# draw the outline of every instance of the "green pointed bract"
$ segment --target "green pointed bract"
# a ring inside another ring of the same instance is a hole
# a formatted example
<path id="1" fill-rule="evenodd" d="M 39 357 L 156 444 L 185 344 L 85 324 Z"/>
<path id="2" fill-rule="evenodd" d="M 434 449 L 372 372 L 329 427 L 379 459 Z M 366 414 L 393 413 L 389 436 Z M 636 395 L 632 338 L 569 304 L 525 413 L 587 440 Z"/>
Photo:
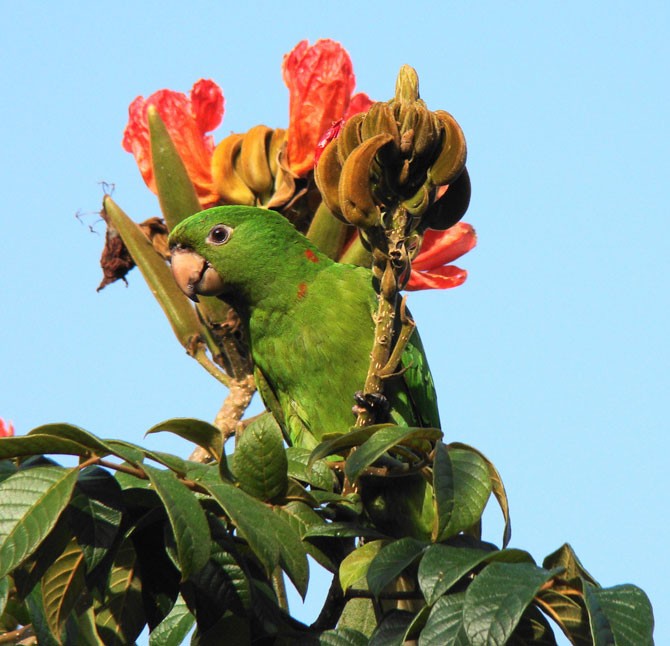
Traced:
<path id="1" fill-rule="evenodd" d="M 313 449 L 325 434 L 347 432 L 355 420 L 352 410 L 355 392 L 362 390 L 367 373 L 374 332 L 373 316 L 377 303 L 370 269 L 335 263 L 321 252 L 283 217 L 271 211 L 247 206 L 223 206 L 206 210 L 180 223 L 170 236 L 175 275 L 179 283 L 194 295 L 203 293 L 217 296 L 235 307 L 247 327 L 259 390 L 264 401 L 293 445 Z M 391 421 L 399 425 L 440 427 L 433 383 L 419 336 L 414 333 L 403 356 L 404 372 L 385 381 L 385 393 L 391 406 Z M 178 277 L 180 263 L 188 266 L 188 277 Z"/>

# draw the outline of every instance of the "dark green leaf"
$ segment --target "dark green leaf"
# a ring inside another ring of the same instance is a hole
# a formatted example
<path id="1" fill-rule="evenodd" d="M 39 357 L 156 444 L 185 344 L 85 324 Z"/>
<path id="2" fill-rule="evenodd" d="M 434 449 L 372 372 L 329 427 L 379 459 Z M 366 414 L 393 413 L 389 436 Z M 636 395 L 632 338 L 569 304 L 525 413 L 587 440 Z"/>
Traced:
<path id="1" fill-rule="evenodd" d="M 68 518 L 78 543 L 84 554 L 87 573 L 92 571 L 106 555 L 114 543 L 120 528 L 124 508 L 120 486 L 114 477 L 107 471 L 98 467 L 90 467 L 80 473 L 73 496 L 68 507 Z"/>
<path id="2" fill-rule="evenodd" d="M 466 530 L 479 521 L 491 493 L 491 484 L 486 463 L 479 455 L 470 451 L 458 449 L 450 449 L 449 456 L 453 469 L 455 504 L 448 524 L 440 538 L 445 539 Z"/>
<path id="3" fill-rule="evenodd" d="M 378 538 L 385 538 L 386 536 L 373 528 L 360 526 L 351 523 L 343 522 L 334 522 L 310 527 L 305 532 L 303 538 L 314 537 L 349 538 L 353 537 Z"/>
<path id="4" fill-rule="evenodd" d="M 0 618 L 1 618 L 5 610 L 9 594 L 9 590 L 10 582 L 9 577 L 0 578 Z"/>
<path id="5" fill-rule="evenodd" d="M 456 594 L 440 597 L 434 605 L 419 638 L 419 646 L 432 646 L 438 644 L 443 644 L 451 646 L 470 646 L 465 635 L 463 625 L 463 610 L 465 593 L 461 592 Z"/>
<path id="6" fill-rule="evenodd" d="M 591 637 L 593 642 L 593 646 L 616 646 L 614 635 L 608 619 L 601 606 L 599 599 L 594 593 L 594 589 L 591 585 L 584 583 L 584 599 L 589 618 L 591 630 Z"/>
<path id="7" fill-rule="evenodd" d="M 61 439 L 69 440 L 85 447 L 98 456 L 103 457 L 113 452 L 105 442 L 94 435 L 83 429 L 72 424 L 60 423 L 52 423 L 37 427 L 28 433 L 29 438 L 36 435 L 45 435 Z"/>
<path id="8" fill-rule="evenodd" d="M 120 440 L 107 440 L 107 444 L 112 450 L 114 455 L 120 458 L 124 461 L 137 468 L 141 468 L 144 458 L 144 450 L 140 447 L 131 443 Z"/>
<path id="9" fill-rule="evenodd" d="M 405 641 L 404 637 L 406 632 L 414 617 L 413 613 L 398 610 L 394 610 L 385 616 L 375 630 L 370 639 L 369 646 L 401 646 Z"/>
<path id="10" fill-rule="evenodd" d="M 406 537 L 394 541 L 384 546 L 371 563 L 367 573 L 367 582 L 370 590 L 374 595 L 379 596 L 384 588 L 394 580 L 408 567 L 416 560 L 426 547 L 426 543 Z"/>
<path id="11" fill-rule="evenodd" d="M 42 579 L 42 594 L 46 619 L 53 634 L 60 634 L 68 617 L 85 589 L 85 565 L 83 553 L 75 541 L 73 539 L 64 551 L 48 569 Z"/>
<path id="12" fill-rule="evenodd" d="M 7 478 L 15 473 L 18 469 L 14 462 L 10 460 L 0 460 L 0 484 Z"/>
<path id="13" fill-rule="evenodd" d="M 159 432 L 170 432 L 199 446 L 210 452 L 217 460 L 225 459 L 225 455 L 223 451 L 223 441 L 221 431 L 210 423 L 201 420 L 189 418 L 173 418 L 157 424 L 147 431 L 147 435 Z"/>
<path id="14" fill-rule="evenodd" d="M 30 622 L 37 638 L 39 646 L 61 646 L 62 642 L 52 633 L 46 618 L 41 586 L 35 586 L 26 598 L 26 603 L 30 617 Z"/>
<path id="15" fill-rule="evenodd" d="M 441 596 L 462 578 L 483 563 L 493 561 L 498 561 L 514 563 L 532 562 L 532 558 L 525 552 L 520 550 L 511 550 L 494 551 L 438 544 L 428 548 L 419 565 L 418 574 L 419 584 L 428 604 L 432 605 Z"/>
<path id="16" fill-rule="evenodd" d="M 319 637 L 319 646 L 368 646 L 368 638 L 362 633 L 356 630 L 349 628 L 339 628 L 336 630 L 329 630 L 322 633 Z"/>
<path id="17" fill-rule="evenodd" d="M 149 646 L 181 646 L 189 633 L 195 624 L 195 618 L 190 612 L 186 604 L 180 596 L 169 614 L 151 633 L 149 639 Z"/>
<path id="18" fill-rule="evenodd" d="M 86 456 L 90 454 L 90 449 L 77 443 L 67 439 L 46 435 L 27 435 L 22 436 L 3 438 L 0 442 L 0 459 L 47 454 L 60 454 L 82 456 Z"/>
<path id="19" fill-rule="evenodd" d="M 346 433 L 329 435 L 324 436 L 323 441 L 312 450 L 309 460 L 310 464 L 316 461 L 342 452 L 353 447 L 361 445 L 382 428 L 387 428 L 392 425 L 387 424 L 373 425 L 361 428 L 352 427 L 350 431 Z"/>
<path id="20" fill-rule="evenodd" d="M 183 483 L 178 480 L 172 472 L 159 470 L 148 466 L 143 467 L 153 486 L 163 502 L 175 536 L 181 571 L 183 580 L 200 570 L 208 560 L 210 549 L 210 540 L 209 527 L 203 510 L 198 499 Z"/>
<path id="21" fill-rule="evenodd" d="M 583 566 L 570 545 L 566 543 L 557 550 L 546 557 L 543 562 L 544 569 L 563 568 L 565 571 L 561 574 L 561 578 L 568 580 L 580 578 L 598 587 L 597 582 Z"/>
<path id="22" fill-rule="evenodd" d="M 506 547 L 511 537 L 511 525 L 509 511 L 509 503 L 505 488 L 501 477 L 495 466 L 485 455 L 475 448 L 463 443 L 454 442 L 449 445 L 450 448 L 467 450 L 476 454 L 483 460 L 487 467 L 492 488 L 492 492 L 499 504 L 503 517 L 505 523 L 503 533 L 503 537 L 502 546 Z"/>
<path id="23" fill-rule="evenodd" d="M 463 613 L 464 630 L 473 646 L 503 644 L 509 639 L 526 609 L 543 585 L 555 576 L 556 571 L 548 571 L 528 563 L 492 563 L 477 575 L 466 591 Z"/>
<path id="24" fill-rule="evenodd" d="M 436 540 L 441 536 L 448 524 L 452 514 L 455 502 L 455 487 L 453 469 L 446 447 L 443 442 L 437 442 L 435 448 L 435 454 L 433 466 L 433 491 L 434 503 L 436 511 L 432 539 Z"/>
<path id="25" fill-rule="evenodd" d="M 251 495 L 264 501 L 269 501 L 281 497 L 285 494 L 288 484 L 288 464 L 281 430 L 273 416 L 266 414 L 257 419 L 246 428 L 236 447 L 232 460 L 233 471 L 242 489 Z"/>
<path id="26" fill-rule="evenodd" d="M 96 624 L 98 632 L 107 646 L 122 646 L 126 644 L 132 644 L 139 635 L 146 624 L 141 590 L 142 586 L 137 569 L 137 556 L 131 540 L 125 540 L 120 547 L 116 555 L 111 570 L 107 594 L 101 606 L 96 609 Z"/>
<path id="27" fill-rule="evenodd" d="M 47 466 L 23 470 L 18 472 L 0 484 L 0 579 L 10 572 L 36 550 L 39 545 L 53 528 L 69 501 L 78 475 L 78 470 Z"/>
<path id="28" fill-rule="evenodd" d="M 512 636 L 508 642 L 508 646 L 556 646 L 556 640 L 552 629 L 545 617 L 535 606 L 529 606 L 519 622 Z"/>
<path id="29" fill-rule="evenodd" d="M 307 449 L 300 447 L 289 447 L 286 451 L 288 462 L 288 475 L 302 482 L 304 482 L 314 487 L 328 491 L 332 491 L 335 481 L 333 473 L 327 464 L 325 460 L 318 460 L 310 462 L 310 456 L 311 452 Z"/>
<path id="30" fill-rule="evenodd" d="M 365 578 L 371 563 L 384 545 L 384 541 L 376 540 L 364 544 L 353 551 L 344 559 L 340 565 L 339 576 L 340 584 L 344 592 L 358 582 Z"/>
<path id="31" fill-rule="evenodd" d="M 386 452 L 395 446 L 405 444 L 417 439 L 434 440 L 441 438 L 442 434 L 440 430 L 436 429 L 395 426 L 387 426 L 379 430 L 355 451 L 347 460 L 345 464 L 345 473 L 351 482 L 355 481 L 364 470 L 372 464 Z"/>
<path id="32" fill-rule="evenodd" d="M 590 626 L 587 611 L 581 594 L 564 594 L 554 589 L 549 589 L 541 592 L 538 596 L 545 613 L 553 619 L 576 646 L 592 646 Z"/>
<path id="33" fill-rule="evenodd" d="M 283 567 L 298 591 L 304 596 L 308 580 L 308 565 L 305 549 L 298 535 L 285 520 L 273 513 L 269 507 L 229 483 L 223 482 L 217 484 L 205 484 L 208 490 L 220 505 L 264 566 L 269 576 L 278 564 Z"/>
<path id="34" fill-rule="evenodd" d="M 631 585 L 622 585 L 609 588 L 592 590 L 592 594 L 598 599 L 601 609 L 607 617 L 618 645 L 633 644 L 637 646 L 653 646 L 653 636 L 654 618 L 651 604 L 646 594 L 638 587 Z"/>

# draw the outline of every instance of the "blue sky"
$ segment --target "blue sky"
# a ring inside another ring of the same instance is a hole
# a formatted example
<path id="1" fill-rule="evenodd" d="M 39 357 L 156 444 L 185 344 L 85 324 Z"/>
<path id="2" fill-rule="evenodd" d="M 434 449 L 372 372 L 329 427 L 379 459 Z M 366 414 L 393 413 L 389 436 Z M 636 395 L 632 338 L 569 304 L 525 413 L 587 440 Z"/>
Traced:
<path id="1" fill-rule="evenodd" d="M 187 92 L 200 77 L 216 79 L 226 95 L 226 113 L 215 139 L 260 123 L 281 128 L 287 124 L 288 102 L 280 71 L 281 57 L 301 39 L 333 38 L 343 43 L 353 59 L 358 89 L 381 101 L 392 97 L 396 73 L 404 62 L 416 67 L 428 107 L 449 110 L 461 123 L 468 141 L 473 197 L 466 219 L 478 229 L 479 246 L 459 263 L 470 271 L 467 283 L 454 291 L 411 293 L 409 303 L 418 322 L 436 380 L 446 438 L 471 443 L 495 461 L 511 499 L 513 546 L 528 549 L 539 561 L 567 540 L 602 585 L 633 582 L 645 589 L 655 606 L 657 644 L 670 643 L 667 474 L 668 439 L 670 219 L 667 199 L 669 130 L 670 10 L 668 3 L 577 2 L 377 3 L 174 3 L 13 3 L 1 1 L 0 116 L 3 150 L 0 177 L 0 292 L 3 302 L 0 344 L 0 416 L 13 420 L 19 434 L 46 422 L 68 421 L 102 436 L 141 441 L 144 431 L 162 419 L 187 415 L 212 420 L 224 395 L 220 385 L 184 354 L 137 271 L 130 275 L 129 289 L 118 283 L 96 294 L 104 229 L 97 216 L 105 182 L 115 185 L 114 198 L 137 221 L 158 214 L 158 206 L 120 142 L 132 98 L 166 87 Z M 175 438 L 151 436 L 145 444 L 186 456 L 190 447 Z M 500 524 L 494 508 L 483 531 L 489 540 L 500 541 Z"/>

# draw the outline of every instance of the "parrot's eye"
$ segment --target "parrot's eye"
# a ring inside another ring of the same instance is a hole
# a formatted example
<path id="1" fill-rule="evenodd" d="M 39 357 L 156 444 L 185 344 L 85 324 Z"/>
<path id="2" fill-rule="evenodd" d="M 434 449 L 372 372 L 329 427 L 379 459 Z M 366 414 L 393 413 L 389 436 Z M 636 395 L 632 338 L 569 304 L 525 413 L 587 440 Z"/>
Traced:
<path id="1" fill-rule="evenodd" d="M 207 242 L 217 245 L 221 245 L 227 242 L 233 230 L 229 227 L 221 224 L 213 227 L 210 232 L 207 238 Z"/>

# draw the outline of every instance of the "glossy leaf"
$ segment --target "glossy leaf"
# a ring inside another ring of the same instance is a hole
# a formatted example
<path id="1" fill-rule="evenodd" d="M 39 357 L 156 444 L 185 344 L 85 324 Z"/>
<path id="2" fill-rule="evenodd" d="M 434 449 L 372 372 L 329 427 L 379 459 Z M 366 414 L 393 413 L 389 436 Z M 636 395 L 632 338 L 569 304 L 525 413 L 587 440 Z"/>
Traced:
<path id="1" fill-rule="evenodd" d="M 351 482 L 355 481 L 364 470 L 390 449 L 398 445 L 419 439 L 434 440 L 441 438 L 442 434 L 438 429 L 392 426 L 388 426 L 379 430 L 355 451 L 347 460 L 345 464 L 345 473 Z"/>
<path id="2" fill-rule="evenodd" d="M 270 508 L 240 489 L 226 482 L 222 482 L 218 484 L 208 483 L 204 485 L 219 504 L 235 526 L 240 534 L 247 542 L 265 568 L 267 575 L 271 574 L 277 565 L 282 566 L 300 594 L 304 596 L 307 587 L 309 570 L 305 550 L 297 533 L 290 527 L 286 521 L 273 513 Z"/>
<path id="3" fill-rule="evenodd" d="M 361 428 L 353 427 L 349 432 L 335 435 L 326 435 L 321 443 L 313 449 L 309 460 L 310 464 L 320 459 L 343 452 L 353 447 L 360 446 L 381 429 L 392 426 L 388 424 L 382 424 L 380 425 L 372 425 Z"/>
<path id="4" fill-rule="evenodd" d="M 210 423 L 201 420 L 190 418 L 173 418 L 162 422 L 154 426 L 147 431 L 146 435 L 162 432 L 170 432 L 205 449 L 209 452 L 219 461 L 223 458 L 225 461 L 225 456 L 223 452 L 223 441 L 221 431 Z"/>
<path id="5" fill-rule="evenodd" d="M 368 637 L 362 633 L 351 628 L 339 628 L 336 630 L 329 630 L 320 634 L 318 642 L 319 646 L 368 646 Z"/>
<path id="6" fill-rule="evenodd" d="M 570 545 L 566 543 L 557 550 L 546 557 L 543 562 L 543 568 L 548 569 L 562 567 L 565 571 L 561 574 L 561 578 L 569 581 L 575 579 L 580 578 L 598 587 L 597 582 L 583 566 Z"/>
<path id="7" fill-rule="evenodd" d="M 149 646 L 180 646 L 184 643 L 187 636 L 195 624 L 195 617 L 192 615 L 182 597 L 180 596 L 175 603 L 174 607 L 168 615 L 151 633 L 149 637 Z"/>
<path id="8" fill-rule="evenodd" d="M 146 620 L 142 598 L 142 584 L 138 571 L 136 552 L 130 540 L 125 540 L 120 547 L 115 557 L 111 570 L 106 596 L 101 606 L 96 609 L 96 624 L 98 632 L 104 640 L 106 646 L 122 646 L 126 644 L 132 644 L 137 638 L 146 624 Z"/>
<path id="9" fill-rule="evenodd" d="M 163 502 L 174 533 L 183 581 L 203 567 L 209 558 L 210 542 L 209 526 L 199 501 L 194 494 L 169 471 L 163 471 L 145 465 L 145 470 L 153 486 Z"/>
<path id="10" fill-rule="evenodd" d="M 65 469 L 57 467 L 46 466 L 23 470 L 18 472 L 0 484 L 0 578 L 4 577 L 33 553 L 55 525 L 59 517 L 69 502 L 78 474 L 77 469 Z"/>
<path id="11" fill-rule="evenodd" d="M 489 551 L 480 549 L 437 544 L 428 548 L 419 564 L 418 573 L 418 581 L 427 603 L 431 606 L 441 596 L 466 575 L 483 563 L 494 561 L 514 563 L 532 563 L 532 559 L 528 553 L 520 550 Z"/>
<path id="12" fill-rule="evenodd" d="M 595 589 L 591 592 L 598 599 L 601 609 L 607 617 L 617 644 L 634 644 L 638 646 L 652 646 L 654 621 L 652 607 L 648 597 L 641 589 L 633 585 L 620 585 L 615 587 L 600 589 Z"/>
<path id="13" fill-rule="evenodd" d="M 492 563 L 477 575 L 466 591 L 463 613 L 463 621 L 466 634 L 473 646 L 499 644 L 503 644 L 510 638 L 523 614 L 543 585 L 555 576 L 556 571 L 548 571 L 528 563 Z"/>
<path id="14" fill-rule="evenodd" d="M 288 463 L 284 446 L 282 432 L 274 418 L 270 415 L 263 415 L 248 426 L 239 440 L 232 458 L 232 465 L 233 471 L 242 489 L 251 495 L 264 501 L 269 501 L 281 497 L 285 494 L 288 484 Z"/>
<path id="15" fill-rule="evenodd" d="M 441 442 L 437 442 L 435 448 L 435 453 L 433 465 L 433 498 L 436 511 L 432 536 L 433 541 L 437 540 L 442 534 L 450 521 L 453 511 L 455 503 L 455 486 L 453 468 L 446 446 Z"/>
<path id="16" fill-rule="evenodd" d="M 458 449 L 453 449 L 449 451 L 453 472 L 455 505 L 447 526 L 441 535 L 441 539 L 448 538 L 468 529 L 479 521 L 491 493 L 491 483 L 487 467 L 483 459 L 477 454 L 470 451 Z"/>
<path id="17" fill-rule="evenodd" d="M 333 473 L 324 460 L 309 461 L 311 452 L 307 449 L 293 446 L 286 449 L 286 454 L 288 462 L 288 476 L 306 483 L 314 487 L 328 491 L 332 491 L 335 481 Z"/>
<path id="18" fill-rule="evenodd" d="M 384 588 L 394 580 L 421 555 L 426 546 L 424 542 L 406 537 L 394 541 L 384 546 L 372 561 L 367 573 L 367 582 L 370 590 L 374 595 L 379 596 Z"/>
<path id="19" fill-rule="evenodd" d="M 402 646 L 405 642 L 405 635 L 414 616 L 411 612 L 393 610 L 382 619 L 372 635 L 369 642 L 369 646 Z"/>
<path id="20" fill-rule="evenodd" d="M 0 459 L 39 455 L 44 454 L 57 454 L 83 456 L 87 456 L 90 452 L 88 448 L 70 440 L 47 435 L 36 435 L 30 435 L 2 438 L 0 445 Z"/>
<path id="21" fill-rule="evenodd" d="M 29 432 L 27 436 L 29 437 L 37 435 L 47 435 L 61 439 L 69 440 L 87 448 L 93 453 L 101 457 L 113 452 L 104 441 L 87 431 L 75 425 L 63 423 L 52 423 L 37 427 Z"/>
<path id="22" fill-rule="evenodd" d="M 463 612 L 465 593 L 461 592 L 456 594 L 440 597 L 434 605 L 431 611 L 425 626 L 419 637 L 419 646 L 432 646 L 436 644 L 448 644 L 452 646 L 471 646 L 465 635 L 463 624 Z"/>
<path id="23" fill-rule="evenodd" d="M 616 642 L 612 630 L 610 623 L 600 604 L 599 598 L 595 595 L 594 588 L 588 584 L 585 584 L 583 592 L 585 605 L 588 612 L 592 641 L 594 646 L 616 646 Z"/>
<path id="24" fill-rule="evenodd" d="M 74 493 L 68 507 L 68 519 L 84 555 L 87 573 L 92 571 L 106 555 L 114 543 L 120 528 L 124 507 L 120 487 L 114 477 L 107 471 L 98 467 L 86 468 L 80 473 Z"/>
<path id="25" fill-rule="evenodd" d="M 85 562 L 83 552 L 73 539 L 63 552 L 48 569 L 42 579 L 41 584 L 45 615 L 51 632 L 56 635 L 60 634 L 66 620 L 85 589 Z"/>
<path id="26" fill-rule="evenodd" d="M 341 587 L 344 592 L 358 582 L 365 578 L 371 563 L 384 545 L 384 541 L 376 540 L 364 544 L 356 549 L 347 556 L 340 564 L 339 577 Z"/>
<path id="27" fill-rule="evenodd" d="M 582 596 L 573 589 L 573 594 L 566 594 L 553 589 L 549 589 L 541 592 L 538 596 L 542 610 L 556 622 L 566 635 L 570 637 L 575 646 L 592 646 L 591 634 L 588 615 Z"/>

